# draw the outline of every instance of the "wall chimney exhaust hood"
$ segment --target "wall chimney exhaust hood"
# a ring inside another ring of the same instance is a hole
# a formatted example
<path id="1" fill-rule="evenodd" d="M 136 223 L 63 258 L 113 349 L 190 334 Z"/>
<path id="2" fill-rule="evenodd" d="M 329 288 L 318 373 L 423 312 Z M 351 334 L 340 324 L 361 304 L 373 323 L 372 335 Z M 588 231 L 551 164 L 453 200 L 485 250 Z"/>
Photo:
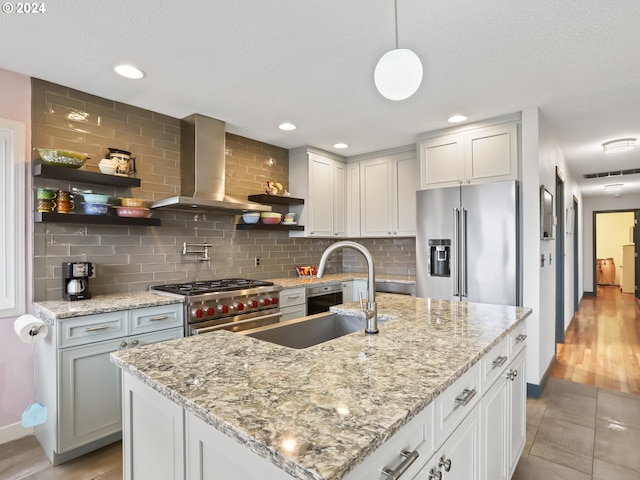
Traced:
<path id="1" fill-rule="evenodd" d="M 239 214 L 250 211 L 271 211 L 271 206 L 241 200 L 225 195 L 225 122 L 198 114 L 194 114 L 180 121 L 181 137 L 181 162 L 180 166 L 181 184 L 181 195 L 154 201 L 149 207 L 155 209 L 164 209 L 200 213 L 224 213 L 232 215 Z"/>

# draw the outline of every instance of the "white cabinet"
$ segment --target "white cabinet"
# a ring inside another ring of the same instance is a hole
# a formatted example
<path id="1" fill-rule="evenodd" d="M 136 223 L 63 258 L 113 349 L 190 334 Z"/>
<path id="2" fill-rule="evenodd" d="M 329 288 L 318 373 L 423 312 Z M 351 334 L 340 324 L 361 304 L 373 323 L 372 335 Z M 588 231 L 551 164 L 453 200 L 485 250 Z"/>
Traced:
<path id="1" fill-rule="evenodd" d="M 526 441 L 526 390 L 525 367 L 525 342 L 524 325 L 510 335 L 506 350 L 499 344 L 499 352 L 494 349 L 487 359 L 494 358 L 493 363 L 498 375 L 489 377 L 489 384 L 484 387 L 485 392 L 480 403 L 481 425 L 481 480 L 507 480 L 512 477 Z M 508 359 L 501 363 L 502 358 Z"/>
<path id="2" fill-rule="evenodd" d="M 350 281 L 346 281 L 342 283 L 343 299 L 343 303 L 355 302 L 359 301 L 361 295 L 364 303 L 367 301 L 368 295 L 368 280 L 352 280 Z"/>
<path id="3" fill-rule="evenodd" d="M 36 428 L 36 434 L 46 454 L 55 465 L 112 442 L 120 438 L 122 425 L 120 370 L 110 362 L 110 352 L 183 337 L 183 317 L 181 304 L 126 310 L 57 320 L 51 335 L 37 345 L 36 366 L 36 391 L 41 402 L 48 406 L 50 414 L 46 423 Z"/>
<path id="4" fill-rule="evenodd" d="M 471 126 L 437 134 L 424 134 L 419 136 L 419 144 L 420 189 L 434 188 L 492 181 L 518 179 L 519 144 L 518 139 L 518 122 L 513 119 L 500 123 L 475 127 Z"/>
<path id="5" fill-rule="evenodd" d="M 281 317 L 280 322 L 284 321 L 299 318 L 306 316 L 306 291 L 305 287 L 299 287 L 297 288 L 283 289 L 280 293 L 280 307 Z"/>
<path id="6" fill-rule="evenodd" d="M 346 235 L 346 165 L 341 157 L 335 156 L 327 152 L 318 151 L 304 147 L 290 150 L 289 176 L 290 190 L 294 197 L 303 198 L 305 202 L 305 206 L 300 214 L 299 223 L 305 226 L 304 232 L 291 232 L 290 236 L 297 236 L 301 234 L 313 237 L 333 237 Z"/>
<path id="7" fill-rule="evenodd" d="M 360 237 L 361 232 L 360 217 L 361 204 L 360 187 L 360 162 L 352 162 L 347 164 L 346 169 L 346 230 L 346 236 L 352 238 Z"/>
<path id="8" fill-rule="evenodd" d="M 184 443 L 185 421 L 182 407 L 153 390 L 131 375 L 124 375 L 122 385 L 125 394 L 122 398 L 124 417 L 131 420 L 123 423 L 123 480 L 142 480 L 146 479 L 163 480 L 181 480 L 185 478 L 184 465 Z"/>
<path id="9" fill-rule="evenodd" d="M 415 236 L 416 220 L 415 193 L 417 189 L 417 165 L 415 149 L 409 150 L 359 161 L 360 185 L 360 233 L 362 237 Z"/>

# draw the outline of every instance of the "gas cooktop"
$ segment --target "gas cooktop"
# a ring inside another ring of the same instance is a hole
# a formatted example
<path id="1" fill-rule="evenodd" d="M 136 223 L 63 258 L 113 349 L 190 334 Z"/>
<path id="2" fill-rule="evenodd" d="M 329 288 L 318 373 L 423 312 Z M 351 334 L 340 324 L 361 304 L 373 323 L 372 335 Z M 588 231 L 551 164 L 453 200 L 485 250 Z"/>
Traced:
<path id="1" fill-rule="evenodd" d="M 160 291 L 188 296 L 201 294 L 249 289 L 252 288 L 270 286 L 274 285 L 273 282 L 235 278 L 230 279 L 210 280 L 174 284 L 158 285 L 150 287 L 151 290 Z"/>

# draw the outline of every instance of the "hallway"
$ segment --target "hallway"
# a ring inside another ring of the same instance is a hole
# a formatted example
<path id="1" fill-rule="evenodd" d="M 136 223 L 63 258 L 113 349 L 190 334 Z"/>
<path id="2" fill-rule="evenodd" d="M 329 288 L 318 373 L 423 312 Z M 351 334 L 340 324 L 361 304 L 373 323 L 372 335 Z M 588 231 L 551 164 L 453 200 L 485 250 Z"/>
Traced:
<path id="1" fill-rule="evenodd" d="M 580 304 L 580 309 L 572 321 L 565 335 L 565 343 L 557 345 L 557 359 L 551 373 L 552 377 L 633 394 L 640 394 L 640 309 L 633 294 L 622 294 L 618 286 L 598 286 L 597 296 L 584 297 Z"/>

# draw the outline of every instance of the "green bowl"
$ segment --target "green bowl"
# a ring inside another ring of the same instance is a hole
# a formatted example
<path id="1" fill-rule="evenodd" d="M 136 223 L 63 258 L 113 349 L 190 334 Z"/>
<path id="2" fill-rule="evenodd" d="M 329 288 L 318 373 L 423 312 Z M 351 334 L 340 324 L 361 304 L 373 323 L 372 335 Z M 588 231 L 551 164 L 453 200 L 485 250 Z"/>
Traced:
<path id="1" fill-rule="evenodd" d="M 35 148 L 38 152 L 42 160 L 45 164 L 70 168 L 81 168 L 87 160 L 92 157 L 84 153 L 63 150 L 40 148 Z"/>

